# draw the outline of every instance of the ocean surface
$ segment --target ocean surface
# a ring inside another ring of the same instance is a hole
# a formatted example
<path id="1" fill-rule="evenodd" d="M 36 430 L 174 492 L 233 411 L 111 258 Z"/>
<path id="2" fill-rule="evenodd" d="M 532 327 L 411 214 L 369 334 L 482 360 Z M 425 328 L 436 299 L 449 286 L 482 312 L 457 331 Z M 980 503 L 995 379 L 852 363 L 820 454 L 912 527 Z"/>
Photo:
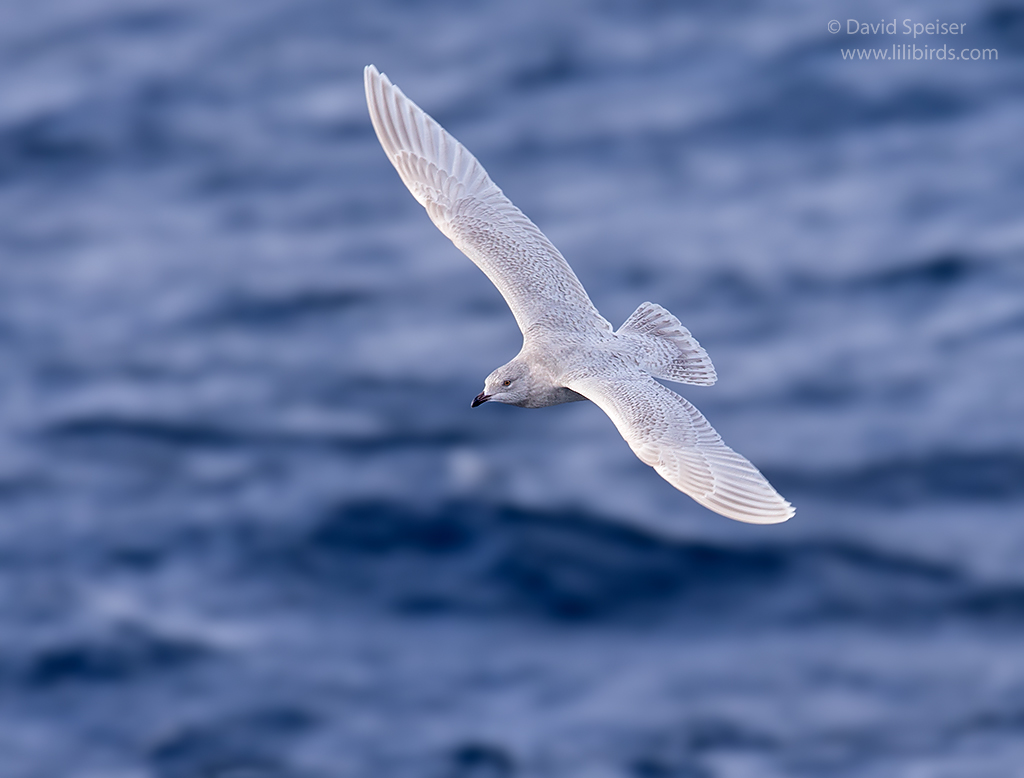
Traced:
<path id="1" fill-rule="evenodd" d="M 1024 10 L 1019 2 L 659 2 L 345 2 L 341 0 L 5 0 L 0 22 L 0 778 L 1004 778 L 1024 775 Z M 603 314 L 617 326 L 645 299 L 671 309 L 710 352 L 720 376 L 717 386 L 679 388 L 798 508 L 790 523 L 762 528 L 732 522 L 700 508 L 637 460 L 596 405 L 580 403 L 532 411 L 469 404 L 489 372 L 517 353 L 521 335 L 496 289 L 437 231 L 388 163 L 367 120 L 361 69 L 373 62 L 474 152 L 498 184 L 561 248 Z M 996 49 L 999 60 L 848 60 L 841 48 L 900 44 Z M 964 23 L 959 39 L 847 34 L 847 19 Z"/>

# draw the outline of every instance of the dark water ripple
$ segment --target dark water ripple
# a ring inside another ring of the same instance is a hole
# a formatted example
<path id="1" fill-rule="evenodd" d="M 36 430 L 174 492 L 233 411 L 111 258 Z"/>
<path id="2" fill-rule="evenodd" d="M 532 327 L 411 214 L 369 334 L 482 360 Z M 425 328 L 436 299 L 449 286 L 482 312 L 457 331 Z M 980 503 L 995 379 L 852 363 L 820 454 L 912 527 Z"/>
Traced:
<path id="1" fill-rule="evenodd" d="M 128 683 L 188 666 L 208 655 L 207 647 L 192 642 L 154 635 L 141 628 L 124 625 L 101 638 L 85 641 L 76 639 L 37 648 L 21 674 L 24 682 L 31 687 L 51 688 L 57 685 L 71 683 Z"/>
<path id="2" fill-rule="evenodd" d="M 257 777 L 266 776 L 297 775 L 280 755 L 292 739 L 307 731 L 316 724 L 316 719 L 303 709 L 271 708 L 195 725 L 167 735 L 151 747 L 148 757 L 156 775 L 162 778 L 185 778 L 199 774 L 225 774 Z"/>
<path id="3" fill-rule="evenodd" d="M 304 593 L 316 601 L 363 602 L 393 613 L 425 616 L 468 615 L 614 624 L 632 620 L 697 623 L 702 630 L 780 623 L 812 625 L 851 621 L 896 627 L 934 624 L 947 619 L 1011 625 L 1019 622 L 1024 595 L 1023 585 L 985 582 L 952 565 L 838 540 L 742 545 L 662 539 L 586 513 L 546 512 L 507 506 L 460 502 L 425 510 L 393 502 L 365 502 L 334 507 L 308 526 L 260 527 L 248 523 L 177 531 L 128 545 L 96 549 L 99 564 L 110 572 L 127 570 L 149 576 L 193 562 L 211 574 Z"/>
<path id="4" fill-rule="evenodd" d="M 1019 499 L 1024 492 L 1024 454 L 1017 451 L 972 452 L 936 451 L 923 457 L 892 460 L 836 472 L 807 473 L 779 471 L 773 474 L 773 480 L 794 490 L 864 503 L 895 506 L 915 504 L 930 500 L 939 501 L 950 499 L 992 501 L 1007 501 Z"/>

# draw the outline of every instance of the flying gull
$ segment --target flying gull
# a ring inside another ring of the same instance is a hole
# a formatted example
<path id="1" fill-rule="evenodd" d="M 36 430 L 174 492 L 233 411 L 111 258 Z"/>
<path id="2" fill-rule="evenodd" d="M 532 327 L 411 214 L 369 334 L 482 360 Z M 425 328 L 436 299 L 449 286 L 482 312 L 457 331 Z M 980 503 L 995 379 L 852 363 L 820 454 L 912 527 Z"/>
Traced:
<path id="1" fill-rule="evenodd" d="M 483 271 L 503 295 L 523 334 L 523 347 L 515 358 L 489 375 L 472 407 L 491 401 L 532 408 L 582 400 L 595 402 L 610 418 L 639 459 L 654 468 L 669 483 L 712 511 L 739 521 L 764 524 L 787 521 L 796 511 L 748 460 L 730 449 L 694 405 L 653 379 L 700 385 L 714 385 L 717 376 L 708 354 L 676 317 L 658 304 L 643 302 L 617 331 L 600 315 L 566 260 L 538 228 L 502 193 L 473 155 L 370 64 L 364 73 L 369 112 L 379 141 L 405 184 L 439 229 Z"/>

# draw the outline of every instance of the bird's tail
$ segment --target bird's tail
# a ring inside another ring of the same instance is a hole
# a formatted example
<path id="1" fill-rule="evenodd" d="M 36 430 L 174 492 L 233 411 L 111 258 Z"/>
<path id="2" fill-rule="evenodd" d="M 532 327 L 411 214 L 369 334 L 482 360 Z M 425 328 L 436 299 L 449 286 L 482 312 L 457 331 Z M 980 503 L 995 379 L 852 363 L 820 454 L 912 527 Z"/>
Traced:
<path id="1" fill-rule="evenodd" d="M 635 344 L 635 352 L 641 368 L 655 377 L 688 384 L 711 385 L 716 382 L 717 376 L 710 358 L 697 341 L 675 316 L 658 304 L 644 301 L 616 332 Z"/>

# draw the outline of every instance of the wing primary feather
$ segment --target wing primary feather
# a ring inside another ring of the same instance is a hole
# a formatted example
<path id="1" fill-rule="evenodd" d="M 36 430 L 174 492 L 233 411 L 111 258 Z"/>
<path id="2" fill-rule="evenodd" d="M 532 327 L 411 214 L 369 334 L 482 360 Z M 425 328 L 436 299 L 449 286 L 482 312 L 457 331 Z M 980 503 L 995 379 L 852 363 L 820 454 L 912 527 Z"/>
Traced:
<path id="1" fill-rule="evenodd" d="M 591 400 L 607 413 L 623 437 L 641 460 L 654 466 L 659 475 L 709 509 L 736 520 L 753 523 L 779 523 L 796 513 L 752 464 L 725 444 L 700 412 L 683 398 L 655 381 L 637 368 L 634 373 L 619 369 L 595 376 L 581 373 L 568 377 L 566 383 L 570 388 Z"/>
<path id="2" fill-rule="evenodd" d="M 597 311 L 567 262 L 541 231 L 506 198 L 473 155 L 389 81 L 387 77 L 370 64 L 363 72 L 371 121 L 386 154 L 415 198 L 425 207 L 435 225 L 486 274 L 503 295 L 524 334 L 539 324 L 577 329 L 587 325 L 611 332 L 611 326 Z"/>

